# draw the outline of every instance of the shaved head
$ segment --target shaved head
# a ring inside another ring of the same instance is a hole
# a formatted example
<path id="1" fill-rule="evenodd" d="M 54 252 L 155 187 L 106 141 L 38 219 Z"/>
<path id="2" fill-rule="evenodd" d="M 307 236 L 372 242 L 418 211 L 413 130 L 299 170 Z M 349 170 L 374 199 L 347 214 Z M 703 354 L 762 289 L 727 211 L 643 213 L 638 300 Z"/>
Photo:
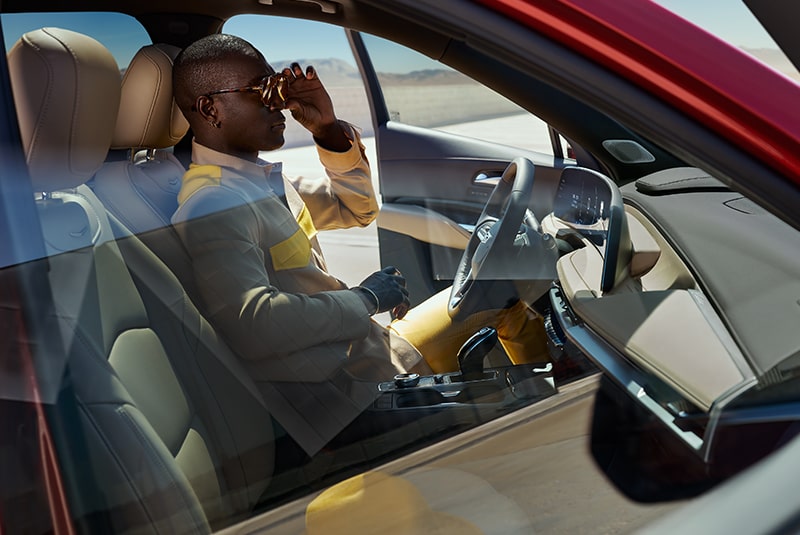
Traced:
<path id="1" fill-rule="evenodd" d="M 197 97 L 226 86 L 230 80 L 230 74 L 227 66 L 230 59 L 235 58 L 249 57 L 256 61 L 266 63 L 264 56 L 251 44 L 242 38 L 225 34 L 212 34 L 193 43 L 184 49 L 175 60 L 173 68 L 173 87 L 175 99 L 177 104 L 184 114 L 188 117 Z"/>

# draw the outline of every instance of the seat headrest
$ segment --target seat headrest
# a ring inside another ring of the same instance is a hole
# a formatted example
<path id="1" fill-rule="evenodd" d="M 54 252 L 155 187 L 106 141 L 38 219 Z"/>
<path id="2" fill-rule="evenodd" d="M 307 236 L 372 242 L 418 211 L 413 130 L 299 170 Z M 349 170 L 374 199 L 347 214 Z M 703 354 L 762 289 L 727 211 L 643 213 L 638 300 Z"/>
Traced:
<path id="1" fill-rule="evenodd" d="M 172 67 L 174 59 L 181 50 L 177 47 L 165 44 L 155 44 L 142 47 L 133 58 L 122 80 L 121 101 L 111 148 L 120 149 L 138 148 L 159 149 L 173 146 L 185 135 L 189 127 L 188 123 L 174 101 L 172 86 Z"/>
<path id="2" fill-rule="evenodd" d="M 50 191 L 75 187 L 87 181 L 103 163 L 109 149 L 120 98 L 120 73 L 116 62 L 110 52 L 101 44 L 88 36 L 60 28 L 44 28 L 26 33 L 14 44 L 8 55 L 8 63 L 23 145 L 34 189 L 38 191 Z"/>

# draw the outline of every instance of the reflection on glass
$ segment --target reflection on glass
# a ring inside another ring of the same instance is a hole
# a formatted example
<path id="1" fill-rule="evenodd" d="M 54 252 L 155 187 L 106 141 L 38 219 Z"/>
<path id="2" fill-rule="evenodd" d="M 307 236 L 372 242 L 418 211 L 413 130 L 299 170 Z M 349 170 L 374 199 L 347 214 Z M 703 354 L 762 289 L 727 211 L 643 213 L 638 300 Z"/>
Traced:
<path id="1" fill-rule="evenodd" d="M 596 247 L 603 259 L 603 270 L 601 278 L 600 290 L 604 292 L 609 291 L 627 268 L 630 254 L 630 247 L 627 228 L 621 196 L 615 184 L 605 176 L 591 170 L 578 167 L 568 167 L 563 170 L 554 201 L 553 215 L 565 226 L 587 240 Z"/>
<path id="2" fill-rule="evenodd" d="M 554 215 L 565 224 L 578 232 L 599 247 L 603 248 L 606 244 L 611 193 L 606 184 L 596 179 L 591 175 L 576 173 L 567 173 L 559 184 L 554 203 Z M 599 251 L 604 255 L 604 249 Z"/>

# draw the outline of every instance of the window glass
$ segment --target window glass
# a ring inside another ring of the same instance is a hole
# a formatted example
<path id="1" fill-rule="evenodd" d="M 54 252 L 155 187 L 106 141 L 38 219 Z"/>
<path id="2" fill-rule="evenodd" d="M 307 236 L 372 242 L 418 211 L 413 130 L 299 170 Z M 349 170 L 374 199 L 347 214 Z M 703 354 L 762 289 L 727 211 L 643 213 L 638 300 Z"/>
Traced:
<path id="1" fill-rule="evenodd" d="M 800 74 L 748 8 L 739 0 L 714 0 L 699 2 L 692 0 L 654 0 L 654 1 L 723 40 L 741 49 L 757 59 L 788 76 L 800 81 Z"/>
<path id="2" fill-rule="evenodd" d="M 363 82 L 344 30 L 340 27 L 315 21 L 258 15 L 240 15 L 229 19 L 221 31 L 244 38 L 261 51 L 274 69 L 279 70 L 296 61 L 304 67 L 312 64 L 331 97 L 337 117 L 355 125 L 360 129 L 369 162 L 377 162 L 370 108 Z M 319 235 L 319 240 L 327 249 L 326 258 L 329 269 L 348 284 L 355 285 L 379 268 L 376 225 L 372 223 L 367 229 L 343 229 L 324 232 Z M 260 154 L 265 161 L 282 161 L 284 172 L 291 176 L 319 177 L 325 174 L 310 133 L 284 112 L 287 117 L 284 146 L 279 150 Z M 378 166 L 373 164 L 371 168 L 374 188 L 378 191 Z M 297 35 L 313 35 L 314 39 L 297 39 Z"/>
<path id="3" fill-rule="evenodd" d="M 72 30 L 93 37 L 110 50 L 121 70 L 125 69 L 138 49 L 151 41 L 145 30 L 135 18 L 119 13 L 109 13 L 95 12 L 79 13 L 34 13 L 2 14 L 1 19 L 6 51 L 26 32 L 45 27 L 57 27 Z"/>
<path id="4" fill-rule="evenodd" d="M 555 209 L 540 227 L 553 235 L 539 239 L 534 220 L 512 221 L 507 247 L 543 246 L 532 255 L 499 257 L 524 269 L 489 289 L 525 293 L 499 316 L 485 309 L 460 324 L 446 313 L 444 299 L 416 313 L 419 344 L 437 371 L 383 364 L 375 357 L 388 343 L 403 351 L 401 324 L 390 338 L 359 309 L 352 315 L 338 314 L 354 297 L 337 283 L 294 295 L 302 305 L 329 302 L 330 315 L 295 319 L 275 311 L 270 323 L 245 323 L 252 311 L 269 313 L 290 301 L 284 281 L 326 271 L 352 286 L 380 267 L 358 254 L 377 245 L 375 231 L 359 228 L 320 232 L 327 264 L 291 264 L 296 257 L 316 260 L 316 230 L 301 209 L 278 222 L 290 230 L 274 247 L 262 245 L 272 228 L 225 235 L 225 225 L 254 220 L 252 203 L 266 219 L 281 202 L 267 195 L 200 218 L 198 236 L 212 244 L 187 272 L 180 256 L 187 254 L 172 226 L 130 237 L 116 205 L 100 200 L 100 180 L 64 188 L 57 183 L 37 197 L 31 222 L 0 209 L 0 221 L 15 237 L 40 223 L 50 257 L 0 268 L 0 441 L 0 533 L 43 533 L 69 522 L 89 532 L 227 530 L 318 534 L 372 531 L 469 533 L 634 532 L 796 434 L 797 422 L 791 412 L 800 380 L 796 317 L 799 234 L 748 200 L 688 168 L 665 170 L 651 186 L 697 181 L 695 190 L 628 192 L 641 205 L 622 208 L 616 184 L 576 167 L 569 173 L 538 173 L 551 189 Z M 542 152 L 551 151 L 547 125 L 509 101 L 451 69 L 394 44 L 366 36 L 393 120 Z M 232 18 L 223 29 L 255 43 L 277 70 L 294 62 L 315 66 L 332 97 L 338 116 L 360 126 L 373 163 L 372 123 L 363 85 L 342 28 L 316 22 L 260 16 Z M 121 15 L 62 14 L 1 16 L 8 49 L 26 30 L 57 25 L 93 36 L 111 50 L 122 70 L 148 36 L 135 19 Z M 287 115 L 287 146 L 274 154 L 289 175 L 319 176 L 319 158 L 310 136 Z M 257 297 L 235 311 L 238 333 L 259 337 L 258 344 L 233 346 L 214 307 L 237 294 Z M 238 274 L 250 288 L 217 293 L 220 301 L 207 304 L 192 293 L 194 284 Z M 438 239 L 439 219 L 413 205 L 400 223 Z M 476 229 L 472 259 L 488 255 L 499 222 L 491 213 Z M 0 163 L 4 205 L 32 203 L 29 190 L 4 187 L 18 178 Z M 607 270 L 611 236 L 619 237 L 631 270 Z M 750 365 L 738 345 L 753 355 L 786 353 L 785 360 L 772 367 Z M 523 327 L 507 345 L 483 325 L 493 322 L 513 330 L 514 314 Z M 413 265 L 427 263 L 429 250 L 393 242 Z M 135 162 L 110 159 L 104 167 L 119 177 Z M 165 177 L 166 157 L 134 164 L 160 168 L 152 177 Z M 453 337 L 432 335 L 440 321 L 459 330 Z M 222 185 L 222 173 L 203 165 L 210 175 L 203 185 Z M 618 286 L 600 292 L 603 272 L 614 274 Z M 311 348 L 302 345 L 326 329 L 332 336 Z M 348 339 L 343 332 L 363 319 L 364 329 Z M 278 351 L 276 337 L 288 334 L 292 347 Z M 759 291 L 740 282 L 759 272 Z M 261 276 L 261 268 L 283 272 L 271 282 Z M 82 94 L 95 106 L 99 84 Z M 318 439 L 300 426 L 322 431 L 335 436 Z M 50 79 L 49 94 L 58 98 L 59 79 Z M 137 191 L 123 189 L 131 205 L 138 205 Z M 545 260 L 561 269 L 538 275 Z M 569 156 L 568 141 L 559 135 L 556 146 Z M 112 86 L 118 73 L 113 65 L 105 73 Z M 721 398 L 705 394 L 718 384 Z"/>
<path id="5" fill-rule="evenodd" d="M 298 62 L 304 67 L 312 65 L 331 96 L 338 117 L 360 127 L 365 137 L 372 135 L 372 120 L 364 86 L 344 31 L 341 27 L 313 21 L 255 15 L 241 15 L 229 19 L 223 27 L 223 32 L 239 36 L 247 40 L 263 53 L 272 67 L 277 70 L 287 67 L 293 62 Z M 309 133 L 294 121 L 287 121 L 284 149 L 309 145 L 313 142 Z M 305 170 L 294 165 L 304 165 L 300 161 L 292 163 L 292 174 L 297 174 Z M 314 39 L 297 39 L 297 35 L 313 35 Z"/>
<path id="6" fill-rule="evenodd" d="M 364 35 L 364 40 L 378 77 L 391 120 L 407 124 L 429 128 L 549 154 L 553 153 L 546 123 L 509 100 L 451 68 L 414 51 L 394 43 L 374 36 Z M 487 130 L 494 134 L 491 139 L 486 137 Z"/>

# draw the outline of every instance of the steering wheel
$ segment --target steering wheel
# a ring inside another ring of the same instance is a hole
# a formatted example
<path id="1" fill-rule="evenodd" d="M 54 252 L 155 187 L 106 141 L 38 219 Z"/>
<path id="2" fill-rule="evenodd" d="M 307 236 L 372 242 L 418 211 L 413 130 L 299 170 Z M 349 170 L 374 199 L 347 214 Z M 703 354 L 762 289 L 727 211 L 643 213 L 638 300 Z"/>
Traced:
<path id="1" fill-rule="evenodd" d="M 525 158 L 516 158 L 507 166 L 489 198 L 478 220 L 456 271 L 448 303 L 448 313 L 452 318 L 461 319 L 475 311 L 486 308 L 487 298 L 491 301 L 492 293 L 481 281 L 509 281 L 514 278 L 512 273 L 520 271 L 513 266 L 518 261 L 517 254 L 519 247 L 515 247 L 518 236 L 526 227 L 538 231 L 539 226 L 533 214 L 528 208 L 531 199 L 534 180 L 534 164 Z M 501 301 L 500 306 L 506 305 Z"/>

